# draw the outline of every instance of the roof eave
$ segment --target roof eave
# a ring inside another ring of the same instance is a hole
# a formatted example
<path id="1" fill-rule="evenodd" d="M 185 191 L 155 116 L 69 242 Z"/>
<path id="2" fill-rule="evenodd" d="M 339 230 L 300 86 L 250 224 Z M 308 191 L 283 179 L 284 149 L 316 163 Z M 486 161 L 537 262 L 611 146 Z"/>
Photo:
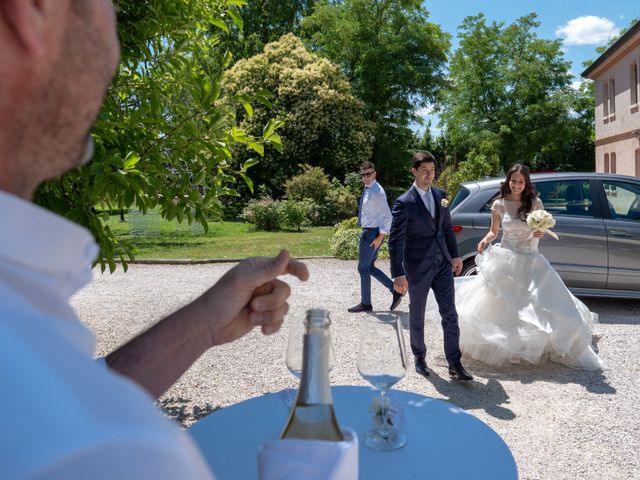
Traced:
<path id="1" fill-rule="evenodd" d="M 592 73 L 607 61 L 611 57 L 638 32 L 640 32 L 640 21 L 638 21 L 626 32 L 589 66 L 580 75 L 585 78 L 593 79 Z"/>

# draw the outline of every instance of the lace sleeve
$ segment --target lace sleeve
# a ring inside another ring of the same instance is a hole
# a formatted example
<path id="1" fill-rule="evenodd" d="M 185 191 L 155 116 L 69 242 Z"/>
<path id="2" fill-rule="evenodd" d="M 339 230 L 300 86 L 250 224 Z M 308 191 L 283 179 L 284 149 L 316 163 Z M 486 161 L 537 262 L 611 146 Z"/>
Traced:
<path id="1" fill-rule="evenodd" d="M 497 198 L 492 204 L 491 209 L 492 212 L 496 212 L 502 216 L 503 208 L 502 209 L 503 203 L 501 198 Z"/>
<path id="2" fill-rule="evenodd" d="M 539 196 L 535 199 L 533 206 L 533 209 L 536 210 L 540 210 L 544 209 L 544 206 Z"/>

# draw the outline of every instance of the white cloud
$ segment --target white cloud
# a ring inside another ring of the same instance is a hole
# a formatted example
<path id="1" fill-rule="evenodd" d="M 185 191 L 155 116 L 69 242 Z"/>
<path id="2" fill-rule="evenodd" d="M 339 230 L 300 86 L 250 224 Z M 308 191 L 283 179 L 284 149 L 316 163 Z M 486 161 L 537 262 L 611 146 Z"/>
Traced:
<path id="1" fill-rule="evenodd" d="M 624 20 L 625 18 L 626 17 L 622 14 L 620 14 L 619 17 L 619 19 Z"/>
<path id="2" fill-rule="evenodd" d="M 571 88 L 573 88 L 575 90 L 579 90 L 581 86 L 584 81 L 582 80 L 574 80 L 571 84 Z"/>
<path id="3" fill-rule="evenodd" d="M 434 110 L 434 105 L 428 104 L 427 106 L 420 108 L 419 109 L 415 111 L 415 114 L 420 117 L 425 117 L 432 114 Z"/>
<path id="4" fill-rule="evenodd" d="M 605 43 L 614 36 L 619 34 L 620 30 L 612 21 L 604 17 L 598 17 L 590 15 L 575 18 L 568 21 L 566 25 L 556 30 L 556 36 L 564 38 L 564 45 L 599 45 Z"/>

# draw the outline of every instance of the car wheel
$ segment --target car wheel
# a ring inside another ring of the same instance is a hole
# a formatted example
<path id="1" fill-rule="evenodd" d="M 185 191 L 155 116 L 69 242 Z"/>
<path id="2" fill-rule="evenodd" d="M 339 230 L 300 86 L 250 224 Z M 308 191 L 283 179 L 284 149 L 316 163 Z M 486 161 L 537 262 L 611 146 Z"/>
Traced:
<path id="1" fill-rule="evenodd" d="M 478 271 L 477 266 L 475 262 L 475 257 L 470 259 L 469 259 L 464 262 L 462 270 L 460 276 L 470 276 L 477 275 Z"/>

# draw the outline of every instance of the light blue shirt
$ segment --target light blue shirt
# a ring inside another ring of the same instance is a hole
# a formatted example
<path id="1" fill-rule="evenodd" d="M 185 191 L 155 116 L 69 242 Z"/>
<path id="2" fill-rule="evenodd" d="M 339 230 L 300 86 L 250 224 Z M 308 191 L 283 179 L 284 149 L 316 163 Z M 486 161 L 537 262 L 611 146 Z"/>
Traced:
<path id="1" fill-rule="evenodd" d="M 387 234 L 390 230 L 392 218 L 391 212 L 387 202 L 386 194 L 384 190 L 378 182 L 374 180 L 365 190 L 363 194 L 362 205 L 362 211 L 360 215 L 360 220 L 362 228 L 378 228 L 380 233 Z"/>

